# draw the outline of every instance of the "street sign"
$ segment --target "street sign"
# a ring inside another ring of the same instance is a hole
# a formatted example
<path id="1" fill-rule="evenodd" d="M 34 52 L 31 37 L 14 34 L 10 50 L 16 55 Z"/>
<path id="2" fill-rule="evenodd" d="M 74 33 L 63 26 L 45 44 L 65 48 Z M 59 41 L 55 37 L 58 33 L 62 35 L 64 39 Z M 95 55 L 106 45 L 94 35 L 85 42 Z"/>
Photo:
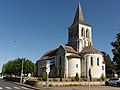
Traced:
<path id="1" fill-rule="evenodd" d="M 50 65 L 51 61 L 49 60 L 47 60 L 46 63 L 46 71 L 48 75 L 50 71 Z"/>

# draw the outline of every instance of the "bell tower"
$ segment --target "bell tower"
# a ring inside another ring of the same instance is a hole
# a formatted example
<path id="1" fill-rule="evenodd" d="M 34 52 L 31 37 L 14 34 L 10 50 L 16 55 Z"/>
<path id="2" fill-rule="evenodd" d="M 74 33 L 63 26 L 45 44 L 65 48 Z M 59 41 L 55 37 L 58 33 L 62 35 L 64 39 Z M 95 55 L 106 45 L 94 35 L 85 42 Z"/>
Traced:
<path id="1" fill-rule="evenodd" d="M 68 45 L 72 46 L 78 53 L 82 51 L 85 46 L 93 45 L 92 44 L 92 38 L 91 27 L 86 21 L 84 17 L 80 3 L 79 1 L 77 8 L 76 14 L 75 15 L 74 20 L 72 24 L 68 29 Z"/>

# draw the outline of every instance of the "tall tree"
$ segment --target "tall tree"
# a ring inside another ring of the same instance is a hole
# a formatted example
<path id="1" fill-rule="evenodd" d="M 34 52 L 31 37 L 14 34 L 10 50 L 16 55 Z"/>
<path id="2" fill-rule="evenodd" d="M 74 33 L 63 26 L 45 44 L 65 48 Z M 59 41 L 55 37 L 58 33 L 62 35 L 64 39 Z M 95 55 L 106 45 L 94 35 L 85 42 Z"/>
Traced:
<path id="1" fill-rule="evenodd" d="M 9 74 L 9 75 L 13 74 L 14 70 L 13 72 L 13 60 L 8 61 L 6 64 L 3 65 L 2 70 L 4 74 Z"/>
<path id="2" fill-rule="evenodd" d="M 111 73 L 111 75 L 115 73 L 116 73 L 115 68 L 116 68 L 114 63 L 111 59 L 109 55 L 105 52 L 101 52 L 103 55 L 104 61 L 106 68 L 106 76 L 109 77 L 111 77 L 107 75 L 110 75 Z"/>
<path id="3" fill-rule="evenodd" d="M 114 47 L 113 48 L 112 51 L 114 56 L 113 59 L 114 63 L 115 62 L 117 73 L 119 73 L 120 75 L 120 33 L 117 33 L 116 36 L 116 40 L 110 44 Z"/>
<path id="4" fill-rule="evenodd" d="M 22 68 L 22 61 L 23 63 L 23 74 L 27 74 L 32 73 L 30 74 L 35 73 L 36 67 L 34 63 L 32 63 L 32 61 L 25 58 L 17 58 L 17 59 L 9 61 L 5 64 L 3 65 L 2 69 L 4 74 L 8 74 L 11 75 L 12 74 L 20 76 Z"/>

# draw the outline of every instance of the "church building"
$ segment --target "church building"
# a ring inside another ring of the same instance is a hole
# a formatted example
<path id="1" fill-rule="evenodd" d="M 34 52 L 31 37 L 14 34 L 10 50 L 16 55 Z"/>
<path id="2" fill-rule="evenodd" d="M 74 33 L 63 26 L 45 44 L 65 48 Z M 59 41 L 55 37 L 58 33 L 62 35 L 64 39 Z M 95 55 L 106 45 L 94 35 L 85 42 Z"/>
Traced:
<path id="1" fill-rule="evenodd" d="M 102 74 L 105 76 L 105 66 L 103 56 L 101 52 L 94 48 L 92 40 L 92 29 L 91 25 L 89 25 L 86 21 L 84 16 L 82 10 L 80 3 L 79 3 L 77 7 L 76 13 L 72 24 L 71 25 L 68 29 L 68 43 L 65 45 L 61 45 L 57 48 L 56 49 L 47 51 L 37 62 L 36 64 L 37 66 L 37 76 L 41 76 L 46 73 L 46 60 L 50 60 L 51 62 L 50 66 L 50 70 L 49 77 L 53 77 L 57 78 L 58 77 L 67 78 L 76 76 L 76 74 L 77 72 L 80 77 L 88 77 L 90 70 L 91 77 L 94 78 L 100 78 Z"/>

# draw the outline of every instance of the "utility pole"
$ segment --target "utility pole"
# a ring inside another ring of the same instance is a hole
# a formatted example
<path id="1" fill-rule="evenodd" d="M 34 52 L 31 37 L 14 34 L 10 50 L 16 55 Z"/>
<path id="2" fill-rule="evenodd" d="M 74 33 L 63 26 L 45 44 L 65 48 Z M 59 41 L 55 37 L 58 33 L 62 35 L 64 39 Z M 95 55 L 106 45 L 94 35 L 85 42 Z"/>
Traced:
<path id="1" fill-rule="evenodd" d="M 21 74 L 20 83 L 22 83 L 22 79 L 23 71 L 23 58 L 22 60 L 22 65 Z"/>
<path id="2" fill-rule="evenodd" d="M 22 80 L 23 76 L 22 78 L 23 72 L 23 59 L 22 57 L 22 61 L 21 64 L 22 62 L 21 71 L 20 83 L 22 83 Z M 16 40 L 13 42 L 18 43 L 20 42 Z"/>

